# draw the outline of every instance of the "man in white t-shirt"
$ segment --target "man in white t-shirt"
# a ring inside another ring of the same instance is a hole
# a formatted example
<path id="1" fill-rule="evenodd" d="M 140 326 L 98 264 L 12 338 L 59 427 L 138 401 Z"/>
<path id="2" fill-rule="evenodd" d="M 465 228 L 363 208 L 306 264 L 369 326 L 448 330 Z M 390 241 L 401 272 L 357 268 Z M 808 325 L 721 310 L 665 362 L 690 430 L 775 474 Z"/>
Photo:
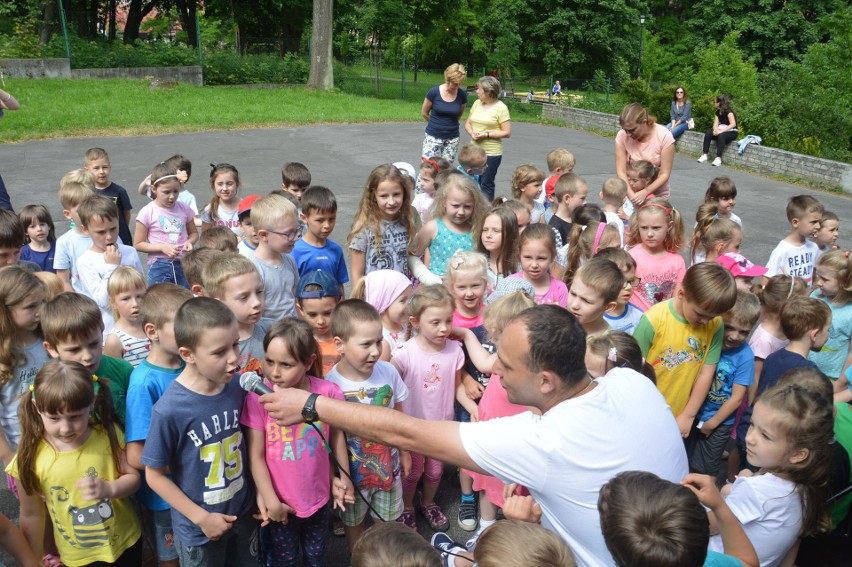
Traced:
<path id="1" fill-rule="evenodd" d="M 314 418 L 353 433 L 416 452 L 527 487 L 541 507 L 543 524 L 565 538 L 581 566 L 614 566 L 601 534 L 597 504 L 600 487 L 621 471 L 646 470 L 672 482 L 680 482 L 688 472 L 685 451 L 675 420 L 664 399 L 648 379 L 631 370 L 620 368 L 595 381 L 590 378 L 584 364 L 585 334 L 572 315 L 558 306 L 544 305 L 525 310 L 506 327 L 498 344 L 498 360 L 493 371 L 498 374 L 511 402 L 539 409 L 542 416 L 527 412 L 516 416 L 478 423 L 430 422 L 426 425 L 420 420 L 377 408 L 312 396 L 294 389 L 280 390 L 261 398 L 269 414 L 283 425 Z"/>

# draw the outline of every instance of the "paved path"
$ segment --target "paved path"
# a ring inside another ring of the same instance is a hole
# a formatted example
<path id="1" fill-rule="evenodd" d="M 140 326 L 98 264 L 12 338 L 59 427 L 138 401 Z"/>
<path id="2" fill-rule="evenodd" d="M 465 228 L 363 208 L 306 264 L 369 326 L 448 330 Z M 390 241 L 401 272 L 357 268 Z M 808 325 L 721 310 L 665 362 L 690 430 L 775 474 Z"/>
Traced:
<path id="1" fill-rule="evenodd" d="M 402 160 L 418 165 L 424 125 L 420 123 L 372 124 L 311 126 L 279 129 L 191 133 L 159 136 L 61 139 L 0 146 L 0 170 L 17 209 L 29 203 L 45 203 L 56 219 L 63 219 L 57 198 L 58 182 L 63 173 L 82 165 L 83 152 L 91 146 L 103 146 L 110 154 L 113 170 L 111 179 L 128 189 L 136 212 L 146 203 L 134 190 L 156 163 L 179 151 L 193 161 L 193 178 L 188 185 L 202 205 L 212 196 L 207 179 L 209 162 L 232 162 L 241 172 L 242 194 L 265 193 L 280 186 L 280 170 L 285 161 L 301 161 L 311 170 L 314 183 L 328 186 L 336 193 L 340 207 L 334 241 L 344 242 L 368 174 L 377 164 Z M 742 252 L 756 263 L 765 263 L 773 247 L 789 230 L 784 211 L 789 196 L 811 192 L 841 218 L 841 245 L 851 246 L 847 231 L 852 227 L 852 201 L 848 197 L 818 192 L 725 167 L 716 168 L 695 162 L 694 157 L 678 154 L 671 180 L 674 205 L 682 211 L 690 226 L 710 179 L 718 175 L 729 175 L 736 182 L 739 194 L 736 212 L 743 220 L 746 229 Z M 604 180 L 614 175 L 613 138 L 552 126 L 515 124 L 512 138 L 506 142 L 504 159 L 497 178 L 497 194 L 510 195 L 509 178 L 518 164 L 533 163 L 546 170 L 545 157 L 551 149 L 562 146 L 572 150 L 578 162 L 575 171 L 586 179 L 590 186 L 590 201 L 594 201 Z M 341 537 L 331 541 L 326 564 L 335 567 L 347 564 L 345 544 Z M 16 519 L 16 504 L 7 490 L 0 491 L 0 511 Z M 439 500 L 448 505 L 457 498 L 455 488 Z M 463 542 L 466 535 L 455 527 L 451 535 Z M 67 222 L 56 222 L 60 233 L 67 229 Z M 430 530 L 421 523 L 421 532 L 429 538 Z M 455 507 L 447 506 L 447 513 L 454 518 Z"/>

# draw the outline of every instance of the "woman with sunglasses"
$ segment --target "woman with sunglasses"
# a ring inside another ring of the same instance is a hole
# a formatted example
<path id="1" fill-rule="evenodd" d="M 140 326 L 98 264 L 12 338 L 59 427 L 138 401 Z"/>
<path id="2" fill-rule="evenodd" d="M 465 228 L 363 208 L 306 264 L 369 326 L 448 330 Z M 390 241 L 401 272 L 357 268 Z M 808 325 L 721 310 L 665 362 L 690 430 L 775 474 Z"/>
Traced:
<path id="1" fill-rule="evenodd" d="M 670 111 L 670 123 L 666 126 L 671 132 L 676 141 L 685 131 L 689 129 L 688 123 L 692 119 L 691 112 L 691 103 L 687 97 L 683 86 L 677 86 L 674 93 Z"/>
<path id="2" fill-rule="evenodd" d="M 669 179 L 671 174 L 675 151 L 675 140 L 668 128 L 657 123 L 655 116 L 650 116 L 645 108 L 640 103 L 631 103 L 624 108 L 619 118 L 621 129 L 617 134 L 615 140 L 616 175 L 628 184 L 628 197 L 634 205 L 640 205 L 648 199 L 655 197 L 670 198 L 670 190 Z M 656 165 L 658 173 L 657 177 L 642 190 L 634 192 L 630 187 L 627 173 L 629 164 L 640 160 L 644 160 Z"/>

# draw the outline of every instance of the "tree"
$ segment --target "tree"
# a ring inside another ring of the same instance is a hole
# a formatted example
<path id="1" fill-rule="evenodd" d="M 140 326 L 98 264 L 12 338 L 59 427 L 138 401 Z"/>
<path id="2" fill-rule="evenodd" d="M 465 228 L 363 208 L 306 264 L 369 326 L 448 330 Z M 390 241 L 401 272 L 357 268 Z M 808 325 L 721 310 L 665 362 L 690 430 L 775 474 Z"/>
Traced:
<path id="1" fill-rule="evenodd" d="M 192 46 L 197 45 L 198 35 L 197 37 L 196 14 L 197 4 L 196 0 L 175 0 L 175 6 L 176 6 L 183 31 L 187 33 L 187 43 Z"/>
<path id="2" fill-rule="evenodd" d="M 123 37 L 124 43 L 131 44 L 139 38 L 140 27 L 143 19 L 157 6 L 157 0 L 150 0 L 146 2 L 143 0 L 131 0 L 128 6 L 128 10 Z"/>
<path id="3" fill-rule="evenodd" d="M 308 82 L 308 88 L 324 90 L 332 90 L 334 85 L 332 50 L 333 18 L 333 0 L 313 0 L 313 20 L 312 27 L 310 72 Z"/>

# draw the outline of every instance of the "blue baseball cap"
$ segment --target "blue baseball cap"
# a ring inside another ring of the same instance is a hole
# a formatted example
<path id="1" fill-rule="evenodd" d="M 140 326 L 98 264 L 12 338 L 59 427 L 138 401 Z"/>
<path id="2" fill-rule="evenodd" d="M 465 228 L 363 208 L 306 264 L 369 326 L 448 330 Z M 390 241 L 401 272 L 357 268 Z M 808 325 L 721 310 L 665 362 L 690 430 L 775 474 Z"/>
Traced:
<path id="1" fill-rule="evenodd" d="M 327 297 L 340 297 L 341 295 L 339 284 L 336 280 L 330 273 L 320 270 L 313 270 L 300 277 L 299 283 L 297 289 L 296 297 L 300 299 L 315 299 Z M 307 286 L 319 286 L 319 290 L 306 291 Z"/>

